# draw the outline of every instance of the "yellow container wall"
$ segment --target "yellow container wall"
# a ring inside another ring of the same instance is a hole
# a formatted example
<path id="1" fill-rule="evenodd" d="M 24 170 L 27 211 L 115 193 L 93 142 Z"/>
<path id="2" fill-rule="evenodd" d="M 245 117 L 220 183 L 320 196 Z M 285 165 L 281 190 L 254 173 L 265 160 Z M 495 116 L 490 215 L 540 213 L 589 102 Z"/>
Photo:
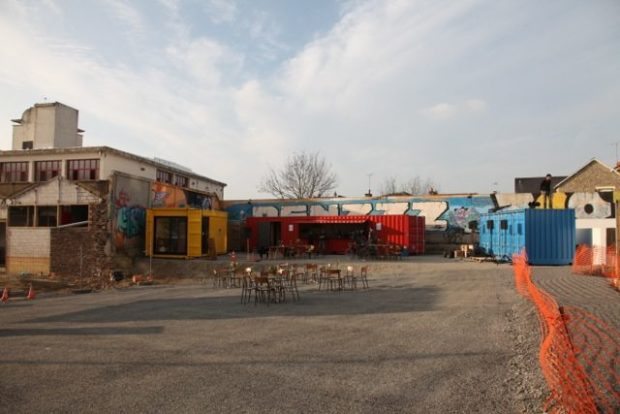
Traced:
<path id="1" fill-rule="evenodd" d="M 154 254 L 153 249 L 154 223 L 155 217 L 187 217 L 188 231 L 187 237 L 188 243 L 187 257 L 195 257 L 202 256 L 202 217 L 209 218 L 209 238 L 214 238 L 215 244 L 216 254 L 225 254 L 227 251 L 227 231 L 228 215 L 226 212 L 211 210 L 199 210 L 183 208 L 156 208 L 147 210 L 146 223 L 146 246 L 147 254 Z M 163 255 L 159 257 L 172 257 Z"/>
<path id="2" fill-rule="evenodd" d="M 216 254 L 225 254 L 227 251 L 227 215 L 223 216 L 217 216 L 209 216 L 210 223 L 209 224 L 209 238 L 213 238 L 215 242 Z"/>
<path id="3" fill-rule="evenodd" d="M 202 215 L 200 210 L 189 210 L 187 215 L 188 221 L 188 257 L 196 257 L 202 255 L 201 231 L 202 221 Z"/>
<path id="4" fill-rule="evenodd" d="M 147 257 L 153 255 L 153 248 L 154 226 L 154 215 L 152 210 L 147 209 L 146 214 L 146 218 L 145 241 Z"/>

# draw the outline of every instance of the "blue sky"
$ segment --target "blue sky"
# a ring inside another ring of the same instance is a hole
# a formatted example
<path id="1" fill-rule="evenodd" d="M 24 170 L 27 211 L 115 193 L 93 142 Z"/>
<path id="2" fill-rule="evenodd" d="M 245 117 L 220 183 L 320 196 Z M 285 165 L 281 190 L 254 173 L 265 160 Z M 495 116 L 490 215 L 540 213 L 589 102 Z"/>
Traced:
<path id="1" fill-rule="evenodd" d="M 338 194 L 361 196 L 368 188 L 368 173 L 372 173 L 372 189 L 376 193 L 386 177 L 395 177 L 404 182 L 416 176 L 433 178 L 443 192 L 512 192 L 514 177 L 570 174 L 594 157 L 612 166 L 616 160 L 614 143 L 620 142 L 620 2 L 614 0 L 578 1 L 498 1 L 476 0 L 446 1 L 209 0 L 191 1 L 1 0 L 0 13 L 0 148 L 11 148 L 11 122 L 28 107 L 47 98 L 79 109 L 85 145 L 107 145 L 148 157 L 160 157 L 190 166 L 195 172 L 227 183 L 226 199 L 259 198 L 258 183 L 270 166 L 277 167 L 294 151 L 321 151 L 339 176 Z"/>

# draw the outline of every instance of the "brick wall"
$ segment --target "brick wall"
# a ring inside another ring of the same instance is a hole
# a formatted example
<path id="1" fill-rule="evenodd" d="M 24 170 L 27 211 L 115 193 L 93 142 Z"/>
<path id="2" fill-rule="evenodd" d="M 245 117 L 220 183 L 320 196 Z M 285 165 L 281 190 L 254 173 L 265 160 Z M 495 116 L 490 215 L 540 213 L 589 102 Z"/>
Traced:
<path id="1" fill-rule="evenodd" d="M 99 204 L 90 204 L 89 209 L 90 224 L 88 228 L 81 227 L 55 228 L 51 229 L 51 256 L 50 271 L 63 278 L 72 280 L 82 286 L 87 286 L 100 289 L 108 284 L 111 267 L 111 260 L 106 251 L 106 246 L 109 242 L 109 221 L 106 201 Z"/>
<path id="2" fill-rule="evenodd" d="M 557 188 L 563 192 L 596 192 L 596 187 L 605 186 L 615 186 L 616 188 L 620 188 L 620 176 L 603 165 L 597 162 L 593 162 L 571 178 L 563 185 Z"/>
<path id="3" fill-rule="evenodd" d="M 50 249 L 51 243 L 50 232 L 50 228 L 9 227 L 7 231 L 7 250 L 6 265 L 8 273 L 41 273 L 48 274 L 50 270 Z"/>

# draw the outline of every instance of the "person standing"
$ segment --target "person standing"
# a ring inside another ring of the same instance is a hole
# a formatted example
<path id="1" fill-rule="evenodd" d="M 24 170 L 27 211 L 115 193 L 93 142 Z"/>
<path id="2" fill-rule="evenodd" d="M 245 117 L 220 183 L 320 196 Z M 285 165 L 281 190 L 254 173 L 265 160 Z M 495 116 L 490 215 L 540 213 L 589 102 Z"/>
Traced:
<path id="1" fill-rule="evenodd" d="M 552 208 L 552 203 L 551 182 L 551 178 L 552 178 L 551 174 L 546 174 L 545 179 L 541 182 L 540 187 L 541 194 L 543 195 L 543 208 Z"/>

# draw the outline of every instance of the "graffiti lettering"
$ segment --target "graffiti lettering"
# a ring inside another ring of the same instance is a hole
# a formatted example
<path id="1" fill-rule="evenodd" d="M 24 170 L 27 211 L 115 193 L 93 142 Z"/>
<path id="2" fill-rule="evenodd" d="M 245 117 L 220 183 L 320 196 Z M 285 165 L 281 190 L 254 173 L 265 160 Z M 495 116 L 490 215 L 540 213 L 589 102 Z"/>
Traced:
<path id="1" fill-rule="evenodd" d="M 372 204 L 368 203 L 361 204 L 342 204 L 342 215 L 366 215 L 370 214 L 373 208 Z"/>

